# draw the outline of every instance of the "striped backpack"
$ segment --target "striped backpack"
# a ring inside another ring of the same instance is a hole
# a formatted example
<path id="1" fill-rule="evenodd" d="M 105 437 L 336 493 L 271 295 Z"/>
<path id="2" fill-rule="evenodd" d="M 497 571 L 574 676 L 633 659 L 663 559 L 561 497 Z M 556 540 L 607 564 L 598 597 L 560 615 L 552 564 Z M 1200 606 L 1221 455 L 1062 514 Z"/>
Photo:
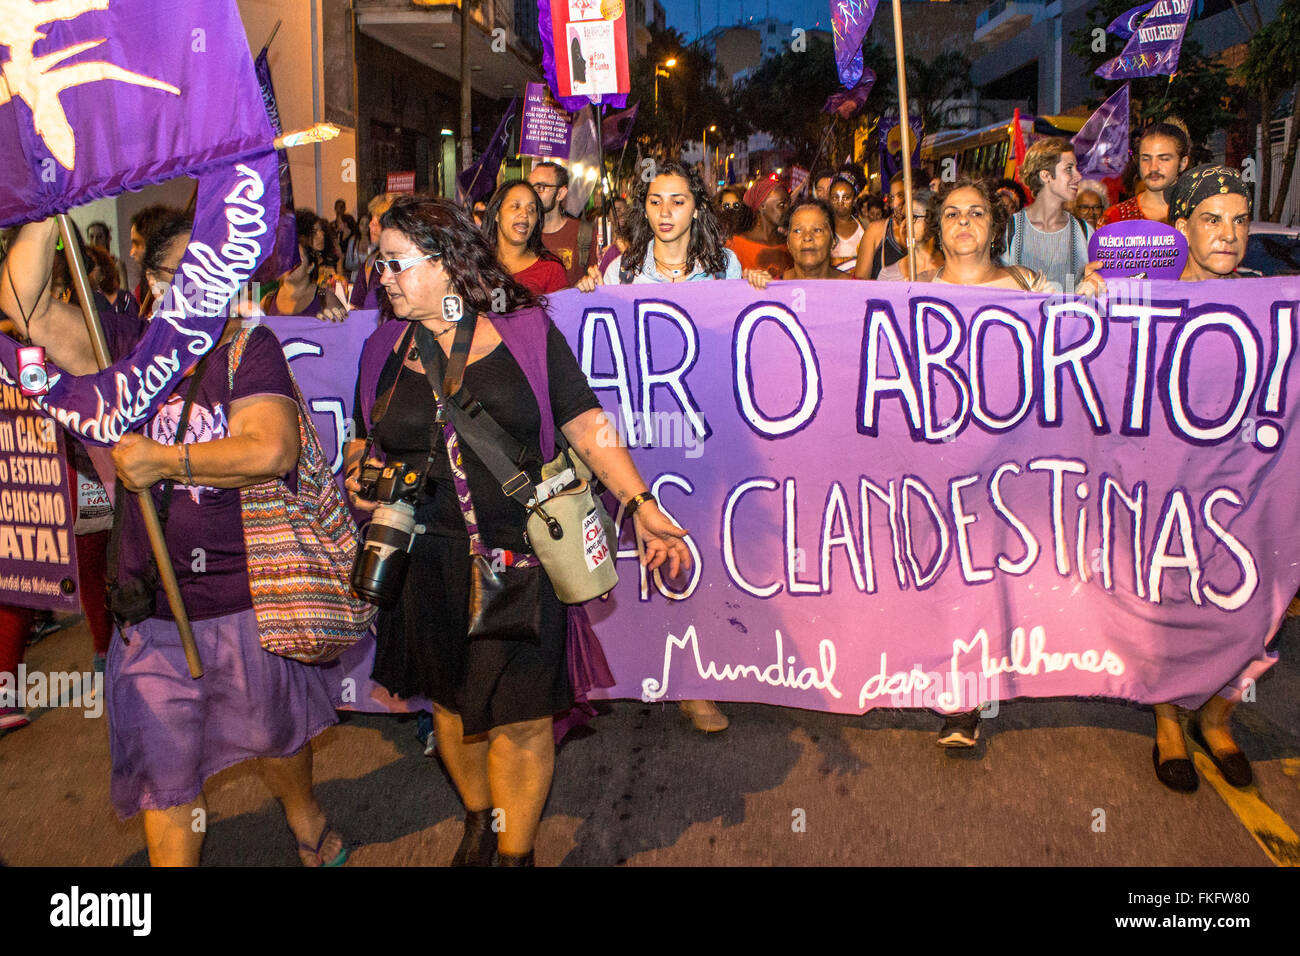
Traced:
<path id="1" fill-rule="evenodd" d="M 298 411 L 300 445 L 296 493 L 279 477 L 239 489 L 249 584 L 262 648 L 272 653 L 306 663 L 330 662 L 366 635 L 377 608 L 352 594 L 350 576 L 358 545 L 356 528 L 323 452 L 296 380 L 293 384 Z M 235 374 L 252 330 L 244 327 L 230 344 L 228 382 L 233 390 Z"/>

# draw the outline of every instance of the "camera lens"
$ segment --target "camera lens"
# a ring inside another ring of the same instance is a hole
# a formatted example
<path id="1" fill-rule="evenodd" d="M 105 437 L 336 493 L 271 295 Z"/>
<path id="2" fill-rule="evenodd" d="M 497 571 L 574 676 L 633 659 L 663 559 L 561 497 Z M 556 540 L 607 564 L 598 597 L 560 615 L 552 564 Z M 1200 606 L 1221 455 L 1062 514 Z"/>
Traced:
<path id="1" fill-rule="evenodd" d="M 409 562 L 409 552 L 413 542 L 415 523 L 413 506 L 404 500 L 388 505 L 381 505 L 374 512 L 363 546 L 359 549 L 351 580 L 352 587 L 356 594 L 378 607 L 384 608 L 392 606 L 400 592 Z"/>

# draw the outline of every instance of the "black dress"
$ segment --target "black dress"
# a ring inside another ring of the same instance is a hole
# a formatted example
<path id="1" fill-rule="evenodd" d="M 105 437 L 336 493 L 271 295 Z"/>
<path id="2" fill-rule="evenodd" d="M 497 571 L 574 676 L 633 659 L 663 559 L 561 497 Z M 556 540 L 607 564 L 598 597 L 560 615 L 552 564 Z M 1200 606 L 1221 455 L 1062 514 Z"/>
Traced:
<path id="1" fill-rule="evenodd" d="M 386 414 L 374 427 L 375 443 L 390 463 L 398 459 L 422 471 L 428 462 L 426 493 L 416 510 L 416 519 L 428 532 L 416 536 L 403 592 L 394 607 L 380 613 L 373 679 L 400 697 L 426 696 L 461 717 L 465 735 L 481 734 L 498 725 L 546 717 L 570 708 L 573 699 L 566 666 L 567 611 L 544 578 L 540 643 L 467 639 L 471 550 L 440 432 L 432 431 L 436 406 L 425 375 L 403 367 L 395 353 L 386 363 L 375 394 L 382 396 L 397 383 Z M 504 430 L 529 448 L 539 466 L 543 459 L 538 443 L 540 412 L 526 377 L 503 343 L 490 354 L 467 366 L 463 382 Z M 484 545 L 524 552 L 525 509 L 500 491 L 500 485 L 464 441 L 459 446 Z M 548 375 L 552 412 L 556 427 L 599 405 L 564 338 L 552 324 L 548 334 Z M 357 416 L 357 434 L 365 438 L 364 423 Z M 438 441 L 430 456 L 431 432 Z"/>

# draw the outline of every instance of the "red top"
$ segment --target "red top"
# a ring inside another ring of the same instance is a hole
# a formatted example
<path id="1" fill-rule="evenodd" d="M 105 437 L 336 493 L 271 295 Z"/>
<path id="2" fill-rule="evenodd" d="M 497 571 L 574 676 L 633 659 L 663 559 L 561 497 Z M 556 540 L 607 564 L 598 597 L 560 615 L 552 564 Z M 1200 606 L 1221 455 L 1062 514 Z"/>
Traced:
<path id="1" fill-rule="evenodd" d="M 786 245 L 782 243 L 770 245 L 752 240 L 743 235 L 734 235 L 726 245 L 735 252 L 743 268 L 765 270 L 775 279 L 781 279 L 786 270 L 793 267 L 793 262 Z"/>
<path id="2" fill-rule="evenodd" d="M 1101 223 L 1107 225 L 1119 222 L 1145 219 L 1136 196 L 1107 208 Z"/>
<path id="3" fill-rule="evenodd" d="M 514 279 L 536 294 L 543 295 L 559 291 L 568 287 L 566 270 L 560 262 L 546 258 L 540 258 L 533 265 L 513 275 Z"/>

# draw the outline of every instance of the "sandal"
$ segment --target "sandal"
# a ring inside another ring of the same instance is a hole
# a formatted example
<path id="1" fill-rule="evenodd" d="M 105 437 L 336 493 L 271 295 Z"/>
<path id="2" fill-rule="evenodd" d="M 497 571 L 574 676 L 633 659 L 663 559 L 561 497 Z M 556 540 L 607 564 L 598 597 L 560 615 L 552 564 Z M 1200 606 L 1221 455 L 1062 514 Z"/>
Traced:
<path id="1" fill-rule="evenodd" d="M 320 838 L 315 847 L 303 842 L 298 843 L 299 854 L 307 853 L 314 862 L 304 862 L 304 866 L 317 867 L 335 867 L 342 866 L 348 858 L 348 847 L 340 834 L 330 827 L 327 823 L 322 830 Z M 332 834 L 340 838 L 341 846 L 339 853 L 331 860 L 326 861 L 321 854 L 322 847 Z"/>

